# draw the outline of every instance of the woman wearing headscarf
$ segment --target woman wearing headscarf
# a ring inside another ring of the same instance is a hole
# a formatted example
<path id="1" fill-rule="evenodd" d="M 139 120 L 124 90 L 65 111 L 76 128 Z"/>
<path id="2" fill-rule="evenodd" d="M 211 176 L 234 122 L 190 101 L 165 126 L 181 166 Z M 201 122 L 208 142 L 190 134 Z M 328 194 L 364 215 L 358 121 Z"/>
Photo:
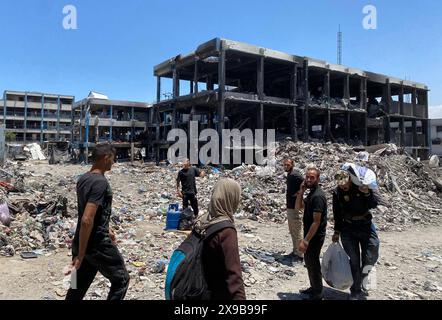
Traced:
<path id="1" fill-rule="evenodd" d="M 221 222 L 230 221 L 232 226 L 224 228 L 214 234 L 205 241 L 202 254 L 202 260 L 206 281 L 210 292 L 212 300 L 244 300 L 246 299 L 239 254 L 237 234 L 233 224 L 234 220 L 233 215 L 236 211 L 239 205 L 241 196 L 241 187 L 237 182 L 231 179 L 222 179 L 215 185 L 209 206 L 208 213 L 200 217 L 196 222 L 195 229 L 203 233 L 211 227 Z"/>

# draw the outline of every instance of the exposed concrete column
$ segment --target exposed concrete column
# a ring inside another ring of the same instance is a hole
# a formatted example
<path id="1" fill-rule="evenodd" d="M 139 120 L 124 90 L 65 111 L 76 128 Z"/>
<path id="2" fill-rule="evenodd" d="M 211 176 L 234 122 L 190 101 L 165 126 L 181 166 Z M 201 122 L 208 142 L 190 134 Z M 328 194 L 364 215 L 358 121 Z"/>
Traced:
<path id="1" fill-rule="evenodd" d="M 134 162 L 134 143 L 132 140 L 130 144 L 131 150 L 131 162 Z"/>
<path id="2" fill-rule="evenodd" d="M 303 88 L 305 100 L 304 111 L 304 121 L 303 125 L 304 129 L 304 140 L 307 142 L 309 139 L 309 105 L 310 101 L 309 92 L 309 85 L 308 81 L 309 77 L 308 70 L 308 61 L 306 58 L 303 63 Z"/>
<path id="3" fill-rule="evenodd" d="M 400 145 L 403 147 L 405 147 L 405 120 L 406 119 L 402 118 L 400 120 L 399 126 L 400 124 Z"/>
<path id="4" fill-rule="evenodd" d="M 3 115 L 3 121 L 5 128 L 6 131 L 6 125 L 7 109 L 7 95 L 6 91 L 4 91 L 3 96 L 3 108 L 4 106 Z"/>
<path id="5" fill-rule="evenodd" d="M 391 93 L 391 87 L 390 80 L 387 78 L 385 86 L 386 92 L 386 97 L 385 95 L 386 103 L 387 111 L 386 109 L 387 114 L 390 114 L 391 112 L 391 104 L 392 100 Z"/>
<path id="6" fill-rule="evenodd" d="M 175 64 L 173 67 L 173 97 L 174 101 L 173 103 L 174 109 L 172 115 L 172 128 L 176 128 L 177 126 L 177 113 L 178 115 L 177 108 L 177 99 L 180 95 L 180 87 L 179 72 Z"/>
<path id="7" fill-rule="evenodd" d="M 159 106 L 156 106 L 154 111 L 153 120 L 156 126 L 156 140 L 158 141 L 160 138 L 160 125 L 161 121 L 159 111 Z M 157 93 L 156 102 L 157 104 L 160 103 L 161 99 L 161 77 L 157 76 Z"/>
<path id="8" fill-rule="evenodd" d="M 332 137 L 331 132 L 331 111 L 329 107 L 330 95 L 330 72 L 328 69 L 327 71 L 324 78 L 324 94 L 327 98 L 327 102 L 326 119 L 326 126 L 325 124 L 326 132 L 326 137 L 330 142 Z"/>
<path id="9" fill-rule="evenodd" d="M 298 139 L 297 128 L 297 107 L 295 106 L 296 102 L 297 98 L 297 63 L 295 63 L 291 71 L 290 80 L 290 94 L 291 102 L 294 106 L 292 107 L 291 108 L 290 113 L 290 117 L 291 131 L 292 139 L 295 143 Z"/>
<path id="10" fill-rule="evenodd" d="M 404 88 L 403 81 L 401 81 L 400 89 L 399 100 L 399 113 L 400 115 L 404 115 Z"/>
<path id="11" fill-rule="evenodd" d="M 417 100 L 416 102 L 417 96 L 417 89 L 414 87 L 412 91 L 412 116 L 416 116 L 417 112 L 416 113 L 417 104 Z"/>
<path id="12" fill-rule="evenodd" d="M 264 106 L 261 102 L 258 107 L 258 114 L 257 129 L 264 129 Z"/>
<path id="13" fill-rule="evenodd" d="M 428 147 L 432 144 L 428 144 L 428 130 L 429 132 L 428 120 L 423 120 L 422 118 L 421 122 L 422 128 L 422 133 L 424 136 L 425 137 L 424 142 L 424 147 Z"/>
<path id="14" fill-rule="evenodd" d="M 71 102 L 70 101 L 71 117 L 71 131 L 70 142 L 72 143 L 74 140 L 74 133 L 75 115 L 74 108 L 75 96 Z"/>
<path id="15" fill-rule="evenodd" d="M 79 135 L 79 143 L 83 143 L 82 130 L 83 113 L 84 112 L 83 107 L 83 105 L 81 105 L 80 108 L 80 118 Z"/>
<path id="16" fill-rule="evenodd" d="M 418 120 L 414 119 L 412 121 L 412 145 L 413 147 L 417 147 L 418 146 L 417 125 L 417 121 Z"/>
<path id="17" fill-rule="evenodd" d="M 25 101 L 24 124 L 24 131 L 23 136 L 24 140 L 23 140 L 26 144 L 27 138 L 26 140 L 27 130 L 27 120 L 28 102 L 28 95 L 26 91 L 25 96 Z"/>
<path id="18" fill-rule="evenodd" d="M 110 135 L 109 139 L 111 143 L 113 140 L 113 107 L 111 104 L 110 109 Z"/>
<path id="19" fill-rule="evenodd" d="M 198 72 L 199 72 L 198 68 L 199 60 L 198 58 L 195 58 L 194 75 L 193 83 L 194 87 L 193 93 L 196 94 L 197 94 L 199 89 L 198 86 L 199 76 Z"/>
<path id="20" fill-rule="evenodd" d="M 206 80 L 206 90 L 211 91 L 215 90 L 214 89 L 214 87 L 212 77 L 211 75 L 207 75 Z"/>
<path id="21" fill-rule="evenodd" d="M 161 77 L 157 76 L 157 84 L 156 101 L 158 104 L 161 100 Z"/>
<path id="22" fill-rule="evenodd" d="M 347 133 L 347 142 L 349 142 L 351 138 L 351 112 L 349 111 L 347 111 L 347 131 L 346 129 Z"/>
<path id="23" fill-rule="evenodd" d="M 258 59 L 257 66 L 257 91 L 259 100 L 261 100 L 262 101 L 264 97 L 264 56 L 260 56 Z"/>
<path id="24" fill-rule="evenodd" d="M 135 131 L 135 121 L 134 123 L 135 119 L 135 110 L 133 106 L 131 109 L 131 126 L 132 124 L 131 131 L 131 137 L 130 141 L 132 142 L 134 141 Z"/>
<path id="25" fill-rule="evenodd" d="M 429 113 L 428 96 L 428 90 L 425 90 L 423 97 L 424 97 L 424 100 L 423 104 L 425 109 L 424 112 L 424 116 L 427 120 L 429 117 Z M 429 127 L 431 127 L 430 125 Z"/>
<path id="26" fill-rule="evenodd" d="M 43 135 L 44 135 L 43 131 L 44 127 L 44 108 L 45 100 L 45 96 L 43 93 L 42 97 L 41 108 L 41 114 L 40 131 L 40 143 L 43 144 L 44 139 Z"/>
<path id="27" fill-rule="evenodd" d="M 85 154 L 86 160 L 85 161 L 87 165 L 88 163 L 89 145 L 89 131 L 90 113 L 90 105 L 88 102 L 86 109 L 86 114 L 85 118 L 86 124 L 85 122 L 86 129 L 85 136 L 86 154 L 86 156 Z"/>
<path id="28" fill-rule="evenodd" d="M 385 143 L 389 143 L 391 140 L 390 118 L 391 108 L 391 88 L 390 81 L 387 77 L 386 83 L 384 87 L 385 102 L 386 108 L 385 112 L 387 113 L 387 117 L 386 115 L 385 120 L 384 126 L 385 125 L 384 129 L 385 137 L 384 136 Z"/>
<path id="29" fill-rule="evenodd" d="M 367 84 L 367 78 L 363 78 L 363 109 L 367 111 L 368 111 L 368 104 L 367 97 L 368 99 Z"/>
<path id="30" fill-rule="evenodd" d="M 347 73 L 344 78 L 344 91 L 343 95 L 344 99 L 350 99 L 350 77 Z"/>
<path id="31" fill-rule="evenodd" d="M 219 53 L 218 76 L 218 131 L 221 136 L 222 131 L 225 127 L 224 119 L 225 115 L 225 94 L 226 60 L 226 52 L 222 46 Z"/>
<path id="32" fill-rule="evenodd" d="M 60 96 L 58 96 L 57 103 L 57 128 L 56 141 L 59 141 L 60 139 L 60 113 L 61 103 Z"/>

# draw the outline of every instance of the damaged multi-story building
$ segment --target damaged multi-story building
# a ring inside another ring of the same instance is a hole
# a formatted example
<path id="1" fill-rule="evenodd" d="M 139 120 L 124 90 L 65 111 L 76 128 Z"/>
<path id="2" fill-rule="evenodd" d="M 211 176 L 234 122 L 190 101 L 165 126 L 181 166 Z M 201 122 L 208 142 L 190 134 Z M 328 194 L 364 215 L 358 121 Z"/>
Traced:
<path id="1" fill-rule="evenodd" d="M 426 158 L 429 152 L 430 141 L 428 111 L 428 87 L 423 84 L 309 58 L 224 39 L 217 38 L 200 45 L 193 53 L 176 56 L 154 67 L 154 74 L 157 78 L 157 99 L 148 129 L 149 135 L 154 137 L 158 157 L 164 158 L 168 147 L 167 134 L 173 128 L 180 128 L 188 132 L 190 120 L 198 121 L 199 130 L 212 127 L 220 132 L 224 129 L 276 129 L 277 135 L 291 135 L 292 139 L 305 141 L 320 140 L 368 146 L 385 143 L 395 143 L 417 157 Z"/>
<path id="2" fill-rule="evenodd" d="M 147 122 L 151 107 L 148 103 L 129 101 L 111 100 L 107 96 L 92 91 L 85 99 L 75 102 L 73 109 L 73 142 L 75 148 L 83 149 L 87 151 L 98 143 L 109 142 L 115 146 L 121 158 L 129 155 L 130 149 L 136 147 L 141 148 L 143 145 Z"/>
<path id="3" fill-rule="evenodd" d="M 13 134 L 12 141 L 23 143 L 31 142 L 58 141 L 70 141 L 72 136 L 72 129 L 71 124 L 73 115 L 72 112 L 72 106 L 75 99 L 74 96 L 68 95 L 33 92 L 14 91 L 8 90 L 3 92 L 3 100 L 0 100 L 0 106 L 6 131 Z"/>

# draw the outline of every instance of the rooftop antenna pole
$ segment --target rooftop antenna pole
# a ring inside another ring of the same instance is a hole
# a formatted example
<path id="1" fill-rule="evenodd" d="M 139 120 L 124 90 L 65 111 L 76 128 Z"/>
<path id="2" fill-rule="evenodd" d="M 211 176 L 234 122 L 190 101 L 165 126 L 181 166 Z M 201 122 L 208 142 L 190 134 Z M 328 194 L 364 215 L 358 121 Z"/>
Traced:
<path id="1" fill-rule="evenodd" d="M 342 33 L 340 29 L 340 24 L 339 26 L 337 40 L 337 63 L 338 65 L 342 65 Z"/>

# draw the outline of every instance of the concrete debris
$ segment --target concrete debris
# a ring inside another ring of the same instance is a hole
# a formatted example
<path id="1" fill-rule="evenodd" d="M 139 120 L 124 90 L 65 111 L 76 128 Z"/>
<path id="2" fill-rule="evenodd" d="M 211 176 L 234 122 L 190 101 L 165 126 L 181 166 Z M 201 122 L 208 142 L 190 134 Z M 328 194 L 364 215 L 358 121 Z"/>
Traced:
<path id="1" fill-rule="evenodd" d="M 335 188 L 334 173 L 344 162 L 352 162 L 359 156 L 369 168 L 376 173 L 380 188 L 381 204 L 373 213 L 377 227 L 382 230 L 397 230 L 413 224 L 431 224 L 431 218 L 442 213 L 442 202 L 439 191 L 433 181 L 434 172 L 429 173 L 426 167 L 406 154 L 401 154 L 399 149 L 393 145 L 384 145 L 376 149 L 367 150 L 370 154 L 360 154 L 359 150 L 347 145 L 332 143 L 295 143 L 288 139 L 277 144 L 276 159 L 276 166 L 241 165 L 231 170 L 219 168 L 205 167 L 208 173 L 207 177 L 197 180 L 199 193 L 198 195 L 201 211 L 207 210 L 212 188 L 219 178 L 228 177 L 238 180 L 242 187 L 242 206 L 235 215 L 236 220 L 249 219 L 254 221 L 284 223 L 286 218 L 285 201 L 285 175 L 281 163 L 284 158 L 293 158 L 296 169 L 302 172 L 309 163 L 314 163 L 321 171 L 321 184 L 328 197 L 329 206 L 331 207 L 332 190 Z M 1 225 L 0 234 L 0 254 L 10 256 L 17 252 L 41 249 L 53 249 L 70 246 L 76 225 L 76 199 L 75 190 L 76 182 L 82 172 L 58 177 L 53 169 L 43 173 L 30 171 L 25 167 L 32 164 L 9 161 L 1 172 L 0 197 L 3 203 L 7 203 L 10 214 L 10 226 Z M 127 245 L 140 245 L 133 242 L 133 221 L 156 221 L 164 224 L 169 203 L 182 203 L 174 192 L 176 175 L 179 170 L 178 166 L 153 167 L 147 164 L 133 163 L 135 164 L 117 164 L 109 176 L 114 192 L 114 200 L 112 222 L 117 231 L 122 234 Z M 248 252 L 253 256 L 268 263 L 273 263 L 275 259 L 262 253 Z M 128 178 L 122 181 L 113 177 L 122 175 Z M 149 265 L 149 261 L 134 258 L 130 261 L 142 261 Z M 256 235 L 250 234 L 250 239 Z M 69 168 L 65 165 L 60 167 Z"/>

